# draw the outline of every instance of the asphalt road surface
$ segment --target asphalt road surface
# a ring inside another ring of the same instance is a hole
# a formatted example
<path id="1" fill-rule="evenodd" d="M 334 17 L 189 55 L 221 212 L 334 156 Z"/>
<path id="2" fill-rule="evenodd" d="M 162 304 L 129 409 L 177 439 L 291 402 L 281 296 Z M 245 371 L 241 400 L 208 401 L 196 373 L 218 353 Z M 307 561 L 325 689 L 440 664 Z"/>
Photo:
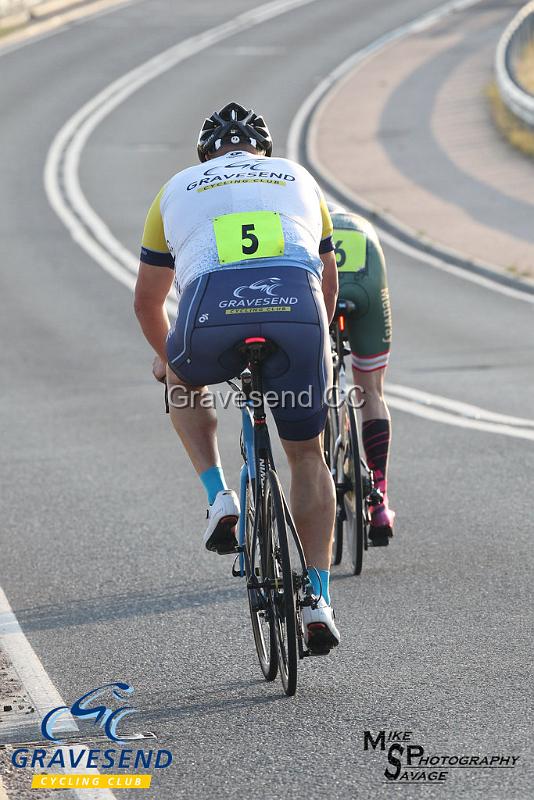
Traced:
<path id="1" fill-rule="evenodd" d="M 92 687 L 117 679 L 131 682 L 141 714 L 132 729 L 153 731 L 174 757 L 173 766 L 155 777 L 149 798 L 331 797 L 336 798 L 527 798 L 533 785 L 528 694 L 532 656 L 527 620 L 531 599 L 531 485 L 534 468 L 534 442 L 441 424 L 395 411 L 389 494 L 398 515 L 397 538 L 387 550 L 368 553 L 361 578 L 350 577 L 346 563 L 334 570 L 332 592 L 343 643 L 330 657 L 301 663 L 298 696 L 287 700 L 279 682 L 267 686 L 259 676 L 242 583 L 230 577 L 231 560 L 207 553 L 202 546 L 205 496 L 163 413 L 161 393 L 150 374 L 151 355 L 134 320 L 131 292 L 104 272 L 72 239 L 47 202 L 42 176 L 47 151 L 58 129 L 80 106 L 116 78 L 179 41 L 220 23 L 249 8 L 245 0 L 180 2 L 144 0 L 2 55 L 0 151 L 1 315 L 1 584 L 25 633 L 63 698 L 70 702 Z M 145 212 L 159 186 L 175 171 L 194 162 L 196 136 L 203 117 L 232 97 L 265 113 L 280 154 L 295 112 L 319 80 L 352 52 L 436 5 L 436 0 L 378 3 L 367 0 L 333 0 L 308 4 L 219 42 L 164 73 L 118 106 L 90 136 L 79 169 L 85 197 L 125 247 L 137 254 Z M 532 306 L 481 288 L 387 249 L 394 318 L 394 348 L 389 379 L 505 414 L 531 417 L 534 373 Z M 384 786 L 385 754 L 362 750 L 365 730 L 408 730 L 428 754 L 520 756 L 515 769 L 451 770 L 445 785 Z M 239 415 L 232 409 L 221 416 L 221 446 L 227 475 L 237 484 Z"/>

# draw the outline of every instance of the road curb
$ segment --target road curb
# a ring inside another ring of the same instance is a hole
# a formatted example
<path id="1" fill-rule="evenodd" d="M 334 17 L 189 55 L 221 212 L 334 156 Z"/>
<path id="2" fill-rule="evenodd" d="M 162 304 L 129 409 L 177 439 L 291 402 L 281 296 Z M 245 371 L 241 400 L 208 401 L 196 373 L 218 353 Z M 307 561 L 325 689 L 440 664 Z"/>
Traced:
<path id="1" fill-rule="evenodd" d="M 304 127 L 304 140 L 300 154 L 300 162 L 317 177 L 321 184 L 334 199 L 354 212 L 366 217 L 371 222 L 405 244 L 423 253 L 465 270 L 476 274 L 508 287 L 534 295 L 534 285 L 509 276 L 502 272 L 498 267 L 478 261 L 454 252 L 443 246 L 427 242 L 398 220 L 380 211 L 360 198 L 356 199 L 351 193 L 332 181 L 323 170 L 319 170 L 316 163 L 311 160 L 308 155 L 306 140 L 313 113 Z"/>
<path id="2" fill-rule="evenodd" d="M 9 52 L 10 47 L 28 41 L 41 35 L 59 31 L 68 24 L 94 15 L 103 11 L 113 10 L 136 0 L 47 0 L 47 2 L 40 3 L 25 12 L 7 17 L 0 17 L 0 31 L 7 29 L 6 33 L 0 38 L 0 56 L 5 52 Z"/>
<path id="3" fill-rule="evenodd" d="M 45 0 L 44 2 L 30 4 L 25 8 L 16 12 L 5 15 L 0 15 L 0 29 L 19 27 L 33 20 L 37 20 L 49 15 L 60 12 L 74 5 L 81 5 L 84 0 Z"/>
<path id="4" fill-rule="evenodd" d="M 29 10 L 27 10 L 0 17 L 0 31 L 8 29 L 21 27 L 31 20 L 31 16 Z"/>

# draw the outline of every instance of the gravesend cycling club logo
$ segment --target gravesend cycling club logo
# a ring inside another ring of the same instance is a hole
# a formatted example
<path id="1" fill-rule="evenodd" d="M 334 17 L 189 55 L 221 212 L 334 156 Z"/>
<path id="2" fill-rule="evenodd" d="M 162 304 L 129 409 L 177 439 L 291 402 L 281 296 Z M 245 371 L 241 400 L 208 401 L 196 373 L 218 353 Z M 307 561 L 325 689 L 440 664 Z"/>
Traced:
<path id="1" fill-rule="evenodd" d="M 88 705 L 99 698 L 110 690 L 112 697 L 120 701 L 129 697 L 134 690 L 128 683 L 118 682 L 104 685 L 87 693 L 77 700 L 70 706 L 59 706 L 46 714 L 41 724 L 41 732 L 44 737 L 56 743 L 61 743 L 53 734 L 54 726 L 60 717 L 66 712 L 81 720 L 92 720 L 103 729 L 106 735 L 111 741 L 119 743 L 124 741 L 117 736 L 117 725 L 123 717 L 136 712 L 137 710 L 127 706 L 122 706 L 114 710 L 102 704 L 93 707 Z"/>
<path id="2" fill-rule="evenodd" d="M 232 299 L 224 299 L 219 302 L 219 308 L 224 309 L 226 314 L 250 313 L 256 311 L 291 311 L 291 306 L 298 304 L 298 298 L 290 295 L 283 295 L 283 283 L 280 277 L 274 276 L 273 277 L 260 279 L 248 285 L 242 285 L 235 288 Z"/>
<path id="3" fill-rule="evenodd" d="M 413 732 L 405 730 L 381 730 L 374 733 L 368 730 L 363 733 L 363 751 L 373 750 L 384 754 L 388 761 L 383 773 L 383 783 L 438 784 L 446 783 L 450 778 L 453 770 L 462 770 L 512 769 L 516 767 L 520 757 L 515 755 L 494 753 L 482 755 L 462 752 L 450 754 L 436 753 L 428 753 L 424 746 L 414 740 Z"/>
<path id="4" fill-rule="evenodd" d="M 144 738 L 153 738 L 153 735 L 127 735 L 119 731 L 119 725 L 127 716 L 138 713 L 138 709 L 124 703 L 134 692 L 133 687 L 122 681 L 102 685 L 84 694 L 68 706 L 64 705 L 51 709 L 43 718 L 40 728 L 44 740 L 42 747 L 16 747 L 11 756 L 11 764 L 18 769 L 40 769 L 46 771 L 33 774 L 31 788 L 75 789 L 88 788 L 150 788 L 152 774 L 138 770 L 161 769 L 169 767 L 173 759 L 171 752 L 165 749 L 135 749 L 124 747 L 86 747 L 82 744 L 70 745 L 58 736 L 68 730 L 72 739 L 83 741 L 77 731 L 74 738 L 72 731 L 76 727 L 75 720 L 81 723 L 89 723 L 102 731 L 100 738 L 106 739 L 114 745 L 122 745 Z M 46 745 L 46 739 L 58 746 L 53 749 Z M 112 769 L 127 770 L 117 774 L 109 774 Z M 95 738 L 95 733 L 87 733 L 87 739 Z M 47 771 L 62 769 L 66 774 Z M 84 727 L 79 727 L 80 734 L 85 735 Z M 69 770 L 76 770 L 75 774 L 69 774 Z"/>
<path id="5" fill-rule="evenodd" d="M 187 192 L 195 189 L 199 192 L 212 188 L 239 183 L 266 183 L 285 186 L 287 182 L 293 182 L 297 179 L 293 174 L 282 171 L 273 171 L 267 168 L 264 161 L 244 161 L 240 160 L 236 162 L 231 160 L 220 165 L 208 167 L 203 172 L 204 177 L 187 185 Z"/>
<path id="6" fill-rule="evenodd" d="M 272 277 L 267 279 L 257 281 L 251 284 L 238 287 L 233 292 L 234 297 L 242 299 L 243 293 L 247 293 L 250 291 L 254 292 L 258 291 L 271 297 L 278 293 L 280 286 L 282 280 L 278 277 Z"/>

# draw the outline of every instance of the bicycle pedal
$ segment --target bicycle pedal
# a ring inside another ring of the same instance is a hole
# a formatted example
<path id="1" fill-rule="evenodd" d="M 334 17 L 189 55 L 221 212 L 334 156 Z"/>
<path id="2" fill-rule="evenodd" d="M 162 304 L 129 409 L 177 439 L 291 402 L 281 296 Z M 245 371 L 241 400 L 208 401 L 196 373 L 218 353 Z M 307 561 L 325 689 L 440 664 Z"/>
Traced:
<path id="1" fill-rule="evenodd" d="M 368 542 L 370 547 L 384 547 L 389 545 L 389 540 L 392 536 L 389 528 L 382 529 L 378 528 L 373 529 L 372 526 L 368 534 Z"/>
<path id="2" fill-rule="evenodd" d="M 384 501 L 384 497 L 382 493 L 377 488 L 373 488 L 369 495 L 369 504 L 372 506 L 376 506 L 381 505 Z"/>

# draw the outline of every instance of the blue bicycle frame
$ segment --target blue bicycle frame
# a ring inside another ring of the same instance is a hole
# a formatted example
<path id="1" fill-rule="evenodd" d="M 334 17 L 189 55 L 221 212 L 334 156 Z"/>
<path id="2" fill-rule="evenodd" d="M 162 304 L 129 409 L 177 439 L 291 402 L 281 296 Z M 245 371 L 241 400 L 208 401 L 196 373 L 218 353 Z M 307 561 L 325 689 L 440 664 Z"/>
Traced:
<path id="1" fill-rule="evenodd" d="M 245 574 L 245 560 L 244 551 L 247 515 L 246 511 L 247 507 L 246 504 L 247 482 L 253 487 L 256 474 L 255 456 L 254 439 L 254 430 L 252 412 L 252 401 L 245 401 L 241 410 L 242 414 L 242 442 L 245 459 L 245 463 L 242 465 L 240 475 L 240 503 L 242 511 L 239 521 L 239 544 L 240 548 L 239 559 L 239 574 L 242 578 Z"/>

